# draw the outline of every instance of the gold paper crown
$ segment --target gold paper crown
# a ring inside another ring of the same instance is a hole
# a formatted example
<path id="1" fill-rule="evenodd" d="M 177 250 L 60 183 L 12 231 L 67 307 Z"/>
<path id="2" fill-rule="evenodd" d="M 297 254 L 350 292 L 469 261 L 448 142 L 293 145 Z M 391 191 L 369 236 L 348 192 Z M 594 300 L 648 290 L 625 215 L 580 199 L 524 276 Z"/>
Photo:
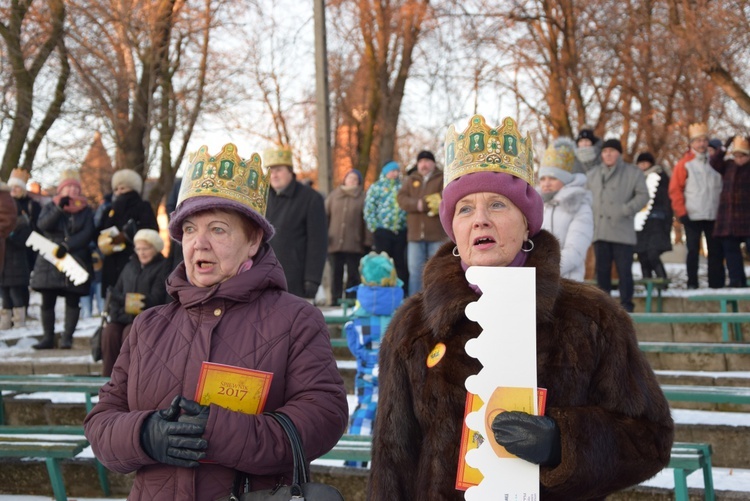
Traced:
<path id="1" fill-rule="evenodd" d="M 234 144 L 228 143 L 222 147 L 221 152 L 217 155 L 209 155 L 207 146 L 201 146 L 198 151 L 189 155 L 189 166 L 183 178 L 178 199 L 178 206 L 186 199 L 198 196 L 213 196 L 239 202 L 250 207 L 261 215 L 265 216 L 269 183 L 269 174 L 263 174 L 260 155 L 253 153 L 249 159 L 242 159 L 237 152 L 237 148 Z"/>
<path id="2" fill-rule="evenodd" d="M 11 172 L 9 178 L 13 178 L 18 179 L 23 182 L 24 186 L 30 178 L 30 174 L 27 170 L 20 168 L 14 168 Z"/>
<path id="3" fill-rule="evenodd" d="M 553 144 L 548 147 L 543 156 L 540 168 L 550 167 L 560 169 L 572 173 L 575 162 L 575 144 L 572 139 L 565 137 L 560 137 L 553 142 Z"/>
<path id="4" fill-rule="evenodd" d="M 450 126 L 446 134 L 445 145 L 446 166 L 444 170 L 444 187 L 453 180 L 464 175 L 477 172 L 495 172 L 506 173 L 522 179 L 528 183 L 533 185 L 533 155 L 532 142 L 529 135 L 523 138 L 517 128 L 516 122 L 507 116 L 500 127 L 493 129 L 486 124 L 483 116 L 475 115 L 470 119 L 468 128 L 457 135 L 454 125 Z"/>
<path id="5" fill-rule="evenodd" d="M 732 142 L 731 148 L 732 152 L 741 152 L 746 154 L 750 154 L 750 144 L 747 138 L 740 136 L 736 136 Z"/>
<path id="6" fill-rule="evenodd" d="M 78 171 L 71 169 L 67 169 L 61 172 L 59 183 L 60 182 L 61 182 L 68 179 L 72 179 L 80 182 L 80 175 Z"/>
<path id="7" fill-rule="evenodd" d="M 689 125 L 688 132 L 688 136 L 690 141 L 697 138 L 702 137 L 708 137 L 709 130 L 707 124 L 701 122 L 697 122 Z"/>
<path id="8" fill-rule="evenodd" d="M 293 160 L 292 151 L 289 146 L 281 145 L 276 147 L 266 149 L 263 153 L 263 164 L 268 168 L 277 165 L 283 165 L 293 167 Z"/>

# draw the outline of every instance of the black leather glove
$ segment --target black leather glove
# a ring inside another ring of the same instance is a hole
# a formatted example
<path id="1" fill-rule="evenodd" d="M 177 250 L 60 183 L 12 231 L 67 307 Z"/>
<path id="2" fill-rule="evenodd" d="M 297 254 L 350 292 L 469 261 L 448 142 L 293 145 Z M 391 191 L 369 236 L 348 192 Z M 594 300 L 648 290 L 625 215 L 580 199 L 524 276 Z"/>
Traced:
<path id="1" fill-rule="evenodd" d="M 112 237 L 112 244 L 114 245 L 118 245 L 126 243 L 126 237 L 124 233 L 118 233 L 118 234 Z"/>
<path id="2" fill-rule="evenodd" d="M 728 150 L 734 140 L 735 136 L 731 136 L 725 141 L 724 146 L 725 150 Z"/>
<path id="3" fill-rule="evenodd" d="M 209 416 L 210 406 L 203 406 L 192 400 L 182 397 L 179 403 L 179 407 L 185 412 L 179 416 L 177 421 L 180 423 L 186 423 L 195 424 L 201 427 L 201 436 L 205 430 Z"/>
<path id="4" fill-rule="evenodd" d="M 561 460 L 561 451 L 560 432 L 558 427 L 553 419 L 545 416 L 534 416 L 523 412 L 513 411 L 501 412 L 493 421 L 492 428 L 496 441 L 512 454 L 532 463 L 544 466 L 557 466 Z"/>
<path id="5" fill-rule="evenodd" d="M 317 293 L 319 284 L 311 281 L 305 281 L 303 285 L 304 291 L 304 297 L 309 298 L 315 298 Z"/>
<path id="6" fill-rule="evenodd" d="M 70 204 L 71 199 L 70 198 L 69 196 L 63 196 L 59 201 L 58 206 L 61 208 L 63 208 Z"/>
<path id="7" fill-rule="evenodd" d="M 140 431 L 140 442 L 143 449 L 152 459 L 168 465 L 184 467 L 195 467 L 199 465 L 198 460 L 205 458 L 206 441 L 196 436 L 202 432 L 201 426 L 193 423 L 181 423 L 176 421 L 180 410 L 179 404 L 182 397 L 178 395 L 173 400 L 169 408 L 156 411 L 147 418 Z"/>
<path id="8" fill-rule="evenodd" d="M 61 244 L 62 245 L 58 245 L 54 252 L 55 257 L 59 259 L 63 258 L 67 253 L 68 252 L 66 247 L 65 246 Z"/>
<path id="9" fill-rule="evenodd" d="M 690 224 L 691 220 L 687 214 L 683 216 L 681 216 L 678 218 L 681 224 L 682 223 L 684 225 Z"/>

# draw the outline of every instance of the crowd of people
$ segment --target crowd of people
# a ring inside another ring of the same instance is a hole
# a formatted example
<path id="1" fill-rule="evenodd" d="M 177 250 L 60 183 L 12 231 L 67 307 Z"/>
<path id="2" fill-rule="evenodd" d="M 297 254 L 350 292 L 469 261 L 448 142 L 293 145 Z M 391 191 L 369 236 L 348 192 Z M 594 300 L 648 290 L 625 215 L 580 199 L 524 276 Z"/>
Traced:
<path id="1" fill-rule="evenodd" d="M 296 177 L 292 149 L 281 145 L 243 159 L 231 143 L 214 156 L 201 146 L 170 197 L 170 255 L 166 258 L 153 208 L 142 198 L 143 180 L 138 173 L 125 169 L 114 172 L 111 195 L 99 207 L 90 206 L 75 172 L 64 172 L 50 201 L 40 206 L 27 193 L 28 172 L 16 168 L 0 193 L 0 287 L 2 291 L 1 330 L 25 325 L 30 289 L 40 292 L 43 336 L 34 349 L 69 348 L 82 308 L 93 294 L 106 299 L 108 323 L 102 333 L 103 374 L 111 377 L 84 426 L 97 458 L 111 470 L 136 473 L 131 499 L 153 499 L 155 492 L 188 499 L 216 499 L 241 476 L 250 490 L 269 488 L 291 478 L 291 451 L 283 446 L 285 433 L 270 415 L 248 415 L 192 400 L 204 361 L 274 373 L 265 410 L 285 413 L 297 427 L 310 460 L 330 450 L 344 431 L 374 435 L 369 499 L 461 499 L 453 488 L 464 405 L 463 380 L 480 369 L 462 348 L 481 329 L 463 315 L 465 306 L 483 294 L 463 276 L 468 266 L 535 267 L 537 280 L 537 361 L 539 384 L 549 390 L 545 416 L 505 411 L 492 420 L 495 441 L 520 458 L 542 466 L 540 480 L 544 499 L 596 499 L 655 474 L 667 463 L 674 429 L 668 405 L 637 343 L 628 312 L 633 312 L 633 263 L 636 255 L 644 277 L 668 278 L 660 255 L 671 249 L 675 220 L 685 228 L 688 288 L 698 288 L 698 256 L 706 239 L 709 288 L 747 287 L 742 248 L 750 243 L 750 139 L 738 135 L 723 142 L 710 138 L 705 123 L 689 125 L 686 154 L 672 169 L 662 167 L 651 152 L 640 152 L 633 165 L 625 160 L 619 139 L 602 139 L 586 128 L 575 138 L 557 138 L 545 151 L 535 175 L 530 138 L 522 136 L 509 116 L 494 130 L 477 114 L 460 136 L 451 127 L 446 138 L 444 167 L 425 149 L 408 169 L 388 160 L 369 189 L 360 170 L 349 170 L 326 198 Z M 357 358 L 357 410 L 349 422 L 345 394 L 320 311 L 311 304 L 319 294 L 326 259 L 331 265 L 331 302 L 356 296 L 355 318 L 346 328 L 349 346 Z M 69 255 L 89 273 L 86 283 L 73 283 L 56 261 Z M 24 244 L 34 230 L 54 244 L 53 256 L 37 255 Z M 55 336 L 55 303 L 64 297 L 64 327 L 59 343 Z M 446 350 L 438 365 L 424 365 L 438 343 Z M 592 251 L 596 286 L 584 283 Z M 614 267 L 619 285 L 619 306 L 610 296 Z M 602 440 L 588 440 L 595 431 Z"/>

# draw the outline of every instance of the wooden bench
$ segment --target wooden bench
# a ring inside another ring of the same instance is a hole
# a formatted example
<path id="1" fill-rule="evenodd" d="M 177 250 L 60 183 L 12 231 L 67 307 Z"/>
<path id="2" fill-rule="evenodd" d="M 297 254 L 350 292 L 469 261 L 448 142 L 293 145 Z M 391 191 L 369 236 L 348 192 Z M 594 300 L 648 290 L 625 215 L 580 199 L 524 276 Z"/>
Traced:
<path id="1" fill-rule="evenodd" d="M 704 499 L 707 501 L 715 501 L 715 496 L 712 473 L 712 449 L 710 444 L 700 443 L 689 443 L 677 442 L 673 444 L 669 465 L 668 467 L 673 469 L 675 488 L 675 501 L 689 501 L 689 496 L 687 484 L 687 476 L 696 471 L 701 470 L 703 474 L 704 484 Z"/>
<path id="2" fill-rule="evenodd" d="M 644 286 L 646 294 L 645 299 L 645 311 L 651 314 L 653 307 L 653 297 L 655 291 L 657 295 L 657 301 L 656 312 L 663 312 L 663 306 L 662 291 L 668 288 L 670 282 L 668 278 L 642 278 L 633 280 L 634 286 Z M 619 279 L 612 279 L 611 284 L 613 291 L 619 287 Z M 596 280 L 592 280 L 590 279 L 585 282 L 593 285 L 597 285 Z"/>
<path id="3" fill-rule="evenodd" d="M 54 495 L 56 501 L 67 501 L 67 496 L 60 465 L 63 459 L 72 459 L 83 451 L 89 444 L 86 439 L 75 435 L 58 437 L 48 436 L 29 436 L 25 433 L 21 435 L 0 435 L 0 457 L 11 457 L 18 458 L 37 457 L 44 458 Z"/>
<path id="4" fill-rule="evenodd" d="M 83 393 L 85 397 L 86 413 L 91 412 L 93 405 L 91 397 L 97 395 L 100 388 L 109 381 L 109 378 L 92 376 L 60 376 L 38 375 L 0 375 L 0 435 L 12 433 L 14 429 L 24 429 L 25 433 L 31 435 L 47 434 L 78 435 L 83 438 L 83 426 L 35 426 L 15 427 L 6 425 L 2 393 L 4 391 L 20 393 L 49 392 L 60 392 Z M 105 468 L 99 461 L 95 459 L 99 481 L 105 496 L 110 496 L 110 488 Z"/>
<path id="5" fill-rule="evenodd" d="M 634 323 L 665 323 L 669 324 L 680 323 L 721 323 L 722 327 L 722 342 L 730 342 L 728 331 L 729 324 L 735 326 L 735 332 L 739 332 L 739 337 L 736 341 L 742 341 L 741 324 L 750 322 L 750 312 L 720 312 L 694 313 L 630 313 L 631 317 Z"/>
<path id="6" fill-rule="evenodd" d="M 687 476 L 699 469 L 703 472 L 705 501 L 714 501 L 715 497 L 713 484 L 711 456 L 712 452 L 710 444 L 676 442 L 673 446 L 668 467 L 673 469 L 675 484 L 675 500 L 680 501 L 689 501 L 687 482 Z M 365 463 L 371 461 L 371 453 L 372 437 L 360 435 L 344 435 L 332 450 L 320 458 L 322 459 L 352 461 Z"/>
<path id="7" fill-rule="evenodd" d="M 750 404 L 750 387 L 712 386 L 682 385 L 661 385 L 661 389 L 668 400 L 672 401 L 737 404 Z"/>
<path id="8" fill-rule="evenodd" d="M 750 292 L 746 290 L 738 289 L 735 291 L 718 292 L 714 294 L 698 294 L 686 296 L 689 301 L 718 301 L 721 313 L 739 313 L 738 301 L 750 301 Z M 746 322 L 748 320 L 739 320 L 731 324 L 732 328 L 734 341 L 743 341 L 743 337 L 741 323 Z M 729 330 L 729 324 L 723 322 L 722 327 L 722 337 L 723 341 L 730 341 Z"/>
<path id="9" fill-rule="evenodd" d="M 644 352 L 667 353 L 677 353 L 684 354 L 689 353 L 712 354 L 750 354 L 750 343 L 746 344 L 734 343 L 699 343 L 677 342 L 647 342 L 643 341 L 638 343 L 640 348 Z"/>

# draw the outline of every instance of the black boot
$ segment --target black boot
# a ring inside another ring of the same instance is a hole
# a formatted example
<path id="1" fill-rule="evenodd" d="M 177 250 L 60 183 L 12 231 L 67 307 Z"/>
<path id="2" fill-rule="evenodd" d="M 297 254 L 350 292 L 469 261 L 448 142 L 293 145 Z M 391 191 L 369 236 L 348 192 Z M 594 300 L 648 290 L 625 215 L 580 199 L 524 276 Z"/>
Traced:
<path id="1" fill-rule="evenodd" d="M 55 348 L 54 327 L 54 310 L 41 310 L 41 317 L 44 335 L 41 341 L 33 346 L 33 348 L 38 350 Z"/>
<path id="2" fill-rule="evenodd" d="M 72 339 L 79 317 L 80 311 L 79 307 L 75 308 L 67 307 L 65 309 L 64 330 L 60 347 L 62 349 L 72 349 Z"/>

